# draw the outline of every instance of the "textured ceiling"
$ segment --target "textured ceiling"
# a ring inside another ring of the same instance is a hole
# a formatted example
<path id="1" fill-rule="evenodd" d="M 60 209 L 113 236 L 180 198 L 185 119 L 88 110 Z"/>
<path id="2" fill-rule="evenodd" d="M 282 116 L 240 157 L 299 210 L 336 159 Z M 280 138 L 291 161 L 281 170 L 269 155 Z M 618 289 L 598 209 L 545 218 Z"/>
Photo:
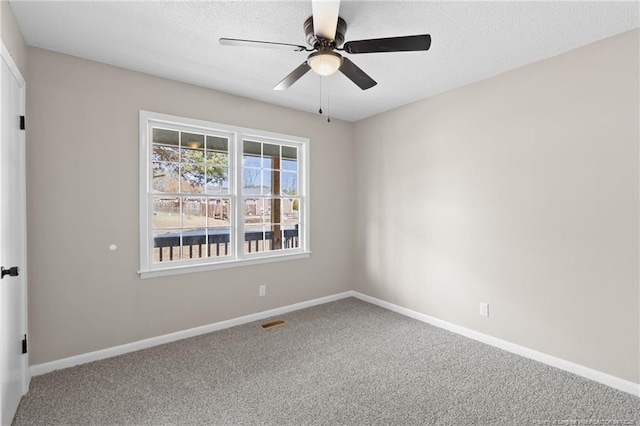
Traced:
<path id="1" fill-rule="evenodd" d="M 302 22 L 311 15 L 311 1 L 236 1 L 182 2 L 10 1 L 14 13 L 28 45 L 47 49 L 309 112 L 317 112 L 320 101 L 319 77 L 311 71 L 286 91 L 272 91 L 272 87 L 306 59 L 307 53 L 255 48 L 220 46 L 217 40 L 221 37 L 261 40 L 306 45 Z M 363 92 L 340 73 L 324 78 L 322 84 L 323 110 L 333 117 L 354 121 L 546 58 L 640 26 L 638 2 L 467 2 L 341 1 L 340 15 L 348 24 L 346 40 L 429 33 L 433 37 L 429 52 L 387 53 L 346 55 L 379 83 L 375 87 Z"/>

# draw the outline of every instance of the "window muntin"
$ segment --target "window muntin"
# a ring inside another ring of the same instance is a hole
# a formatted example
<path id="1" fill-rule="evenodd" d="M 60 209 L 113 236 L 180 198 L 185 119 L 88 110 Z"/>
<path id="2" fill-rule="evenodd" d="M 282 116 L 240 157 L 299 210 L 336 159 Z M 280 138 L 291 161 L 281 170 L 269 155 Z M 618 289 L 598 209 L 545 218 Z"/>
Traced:
<path id="1" fill-rule="evenodd" d="M 308 183 L 305 164 L 308 140 L 195 120 L 141 111 L 141 272 L 144 277 L 148 272 L 195 266 L 201 271 L 203 266 L 219 267 L 248 262 L 254 259 L 280 258 L 308 252 L 308 213 L 305 209 L 307 192 L 303 184 Z"/>

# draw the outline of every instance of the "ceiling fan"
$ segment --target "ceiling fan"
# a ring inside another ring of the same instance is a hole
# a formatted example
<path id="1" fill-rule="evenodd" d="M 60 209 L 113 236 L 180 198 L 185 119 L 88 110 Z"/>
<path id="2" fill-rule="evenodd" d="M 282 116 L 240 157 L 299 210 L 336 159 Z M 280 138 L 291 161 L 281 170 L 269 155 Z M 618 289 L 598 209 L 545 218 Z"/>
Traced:
<path id="1" fill-rule="evenodd" d="M 284 43 L 226 38 L 219 38 L 220 44 L 227 46 L 257 47 L 312 52 L 303 63 L 296 68 L 275 86 L 273 90 L 283 90 L 287 89 L 312 69 L 321 76 L 327 76 L 339 71 L 364 91 L 378 84 L 374 80 L 350 60 L 335 51 L 343 51 L 350 54 L 410 51 L 425 51 L 430 48 L 431 38 L 428 34 L 350 41 L 341 46 L 344 41 L 347 25 L 345 21 L 338 16 L 340 2 L 333 0 L 312 0 L 312 16 L 305 21 L 304 28 L 307 43 L 313 48 L 308 48 L 304 46 Z"/>

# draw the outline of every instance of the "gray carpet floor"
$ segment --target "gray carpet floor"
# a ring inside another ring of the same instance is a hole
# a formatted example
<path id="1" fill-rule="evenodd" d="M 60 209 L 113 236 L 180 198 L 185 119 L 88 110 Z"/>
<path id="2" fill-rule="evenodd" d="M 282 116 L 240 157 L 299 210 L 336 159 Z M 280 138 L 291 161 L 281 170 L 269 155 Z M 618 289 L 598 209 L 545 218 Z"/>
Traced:
<path id="1" fill-rule="evenodd" d="M 186 424 L 209 425 L 413 425 L 640 425 L 640 399 L 608 387 L 402 316 L 356 299 L 350 298 L 276 317 L 286 321 L 285 325 L 267 330 L 261 329 L 264 320 L 32 378 L 30 392 L 23 398 L 13 425 L 163 425 Z"/>

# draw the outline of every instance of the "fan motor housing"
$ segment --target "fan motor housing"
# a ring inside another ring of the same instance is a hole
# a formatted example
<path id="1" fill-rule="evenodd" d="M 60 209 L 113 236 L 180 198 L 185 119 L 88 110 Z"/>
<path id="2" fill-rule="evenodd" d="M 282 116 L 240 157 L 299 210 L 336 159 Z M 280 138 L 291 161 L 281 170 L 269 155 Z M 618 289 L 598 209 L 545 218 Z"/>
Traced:
<path id="1" fill-rule="evenodd" d="M 318 48 L 324 46 L 339 47 L 344 41 L 347 28 L 347 24 L 342 18 L 338 17 L 335 39 L 333 41 L 329 40 L 325 40 L 321 38 L 318 38 L 315 34 L 313 23 L 313 17 L 311 16 L 305 21 L 304 25 L 304 29 L 306 37 L 307 43 L 314 48 Z"/>

